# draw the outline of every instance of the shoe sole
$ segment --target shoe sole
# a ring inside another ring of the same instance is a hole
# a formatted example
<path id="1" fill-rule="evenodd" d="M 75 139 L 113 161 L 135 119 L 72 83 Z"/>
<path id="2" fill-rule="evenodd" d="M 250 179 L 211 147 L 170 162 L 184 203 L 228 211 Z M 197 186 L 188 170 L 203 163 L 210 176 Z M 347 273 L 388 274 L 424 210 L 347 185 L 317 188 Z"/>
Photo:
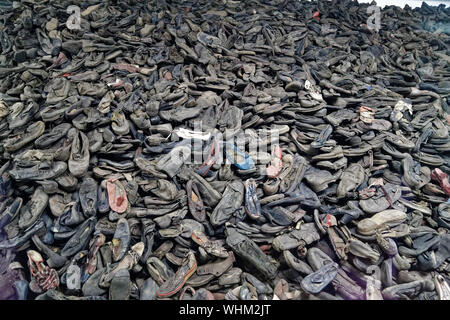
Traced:
<path id="1" fill-rule="evenodd" d="M 169 297 L 175 294 L 183 287 L 185 283 L 195 272 L 197 268 L 197 262 L 195 262 L 193 266 L 188 272 L 185 276 L 183 280 L 176 288 L 171 291 L 170 291 L 167 293 L 161 293 L 157 292 L 156 295 L 161 298 L 165 297 Z"/>

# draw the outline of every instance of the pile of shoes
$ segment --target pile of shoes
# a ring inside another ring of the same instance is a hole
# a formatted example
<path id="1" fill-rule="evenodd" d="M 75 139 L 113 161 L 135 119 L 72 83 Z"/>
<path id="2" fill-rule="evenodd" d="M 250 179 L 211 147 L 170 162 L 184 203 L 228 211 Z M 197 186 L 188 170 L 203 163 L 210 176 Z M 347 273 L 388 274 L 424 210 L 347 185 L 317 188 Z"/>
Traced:
<path id="1" fill-rule="evenodd" d="M 450 299 L 450 140 L 449 136 L 450 52 L 450 9 L 443 6 L 414 8 L 389 6 L 381 10 L 379 30 L 371 28 L 368 5 L 350 1 L 230 0 L 128 1 L 1 0 L 0 9 L 0 298 L 67 300 L 97 299 L 266 300 L 333 299 L 414 299 L 429 300 Z"/>

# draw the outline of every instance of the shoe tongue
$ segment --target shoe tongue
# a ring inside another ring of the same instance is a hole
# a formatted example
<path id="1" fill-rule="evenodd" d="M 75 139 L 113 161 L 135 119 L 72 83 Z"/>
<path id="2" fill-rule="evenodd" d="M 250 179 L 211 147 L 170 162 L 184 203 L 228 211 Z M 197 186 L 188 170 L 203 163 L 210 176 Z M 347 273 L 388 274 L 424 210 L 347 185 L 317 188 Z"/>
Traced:
<path id="1" fill-rule="evenodd" d="M 38 165 L 38 169 L 42 170 L 46 169 L 50 169 L 51 168 L 51 164 L 47 161 L 43 161 Z"/>

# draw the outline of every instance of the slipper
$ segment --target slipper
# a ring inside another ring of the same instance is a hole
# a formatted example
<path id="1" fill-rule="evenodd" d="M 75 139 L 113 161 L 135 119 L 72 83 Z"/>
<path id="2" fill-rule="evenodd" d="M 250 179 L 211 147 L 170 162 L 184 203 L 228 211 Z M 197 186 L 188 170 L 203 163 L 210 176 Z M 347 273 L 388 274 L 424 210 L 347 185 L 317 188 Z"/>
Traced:
<path id="1" fill-rule="evenodd" d="M 106 185 L 108 193 L 108 197 L 110 208 L 114 211 L 118 213 L 123 213 L 127 210 L 128 206 L 128 201 L 125 189 L 120 181 L 116 179 L 112 178 L 106 181 Z"/>
<path id="2" fill-rule="evenodd" d="M 202 177 L 206 176 L 211 168 L 217 160 L 217 157 L 219 149 L 218 144 L 214 137 L 213 138 L 211 144 L 211 148 L 207 159 L 199 168 L 194 171 Z"/>
<path id="3" fill-rule="evenodd" d="M 320 292 L 328 286 L 336 276 L 338 272 L 338 264 L 333 262 L 325 265 L 313 273 L 306 276 L 301 282 L 301 287 L 306 291 L 312 294 L 316 294 Z"/>
<path id="4" fill-rule="evenodd" d="M 439 183 L 439 184 L 443 190 L 447 195 L 450 195 L 450 185 L 448 175 L 444 172 L 438 168 L 435 168 L 431 173 L 431 179 Z"/>
<path id="5" fill-rule="evenodd" d="M 283 165 L 282 158 L 282 152 L 281 147 L 277 144 L 272 146 L 272 150 L 271 155 L 272 153 L 272 159 L 270 165 L 268 166 L 266 171 L 269 178 L 274 178 L 278 176 L 281 171 Z"/>
<path id="6" fill-rule="evenodd" d="M 245 196 L 245 210 L 249 217 L 255 220 L 257 220 L 261 218 L 261 206 L 258 199 L 256 192 L 256 182 L 252 179 L 248 179 L 245 183 L 245 187 L 246 191 Z"/>
<path id="7" fill-rule="evenodd" d="M 197 186 L 196 182 L 194 180 L 190 180 L 186 183 L 186 187 L 188 198 L 188 204 L 189 210 L 191 214 L 197 221 L 201 222 L 205 221 L 206 217 L 205 207 Z"/>

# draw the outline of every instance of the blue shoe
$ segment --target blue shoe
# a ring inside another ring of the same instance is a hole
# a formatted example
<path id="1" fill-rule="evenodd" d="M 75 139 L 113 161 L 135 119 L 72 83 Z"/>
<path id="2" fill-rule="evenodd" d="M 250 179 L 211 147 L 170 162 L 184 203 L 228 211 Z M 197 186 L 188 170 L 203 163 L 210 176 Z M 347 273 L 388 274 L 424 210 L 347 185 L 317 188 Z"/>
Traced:
<path id="1" fill-rule="evenodd" d="M 338 272 L 338 265 L 334 262 L 325 265 L 313 273 L 308 275 L 301 281 L 301 285 L 304 290 L 310 293 L 315 294 L 321 292 L 336 276 Z"/>
<path id="2" fill-rule="evenodd" d="M 226 144 L 226 156 L 229 161 L 238 168 L 242 170 L 248 170 L 254 167 L 255 166 L 254 162 L 248 154 L 238 149 L 237 146 L 230 144 Z"/>

